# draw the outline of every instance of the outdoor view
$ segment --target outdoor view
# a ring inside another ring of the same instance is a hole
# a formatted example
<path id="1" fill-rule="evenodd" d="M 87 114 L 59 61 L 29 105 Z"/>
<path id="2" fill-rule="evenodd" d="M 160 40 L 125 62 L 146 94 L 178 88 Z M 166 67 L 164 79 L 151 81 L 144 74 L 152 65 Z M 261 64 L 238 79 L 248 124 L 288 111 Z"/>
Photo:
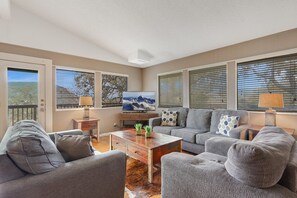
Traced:
<path id="1" fill-rule="evenodd" d="M 38 75 L 37 71 L 26 70 L 22 70 L 9 68 L 8 71 L 8 107 L 9 125 L 13 125 L 17 121 L 25 119 L 30 119 L 37 120 L 38 94 L 38 88 L 37 84 L 38 80 Z"/>

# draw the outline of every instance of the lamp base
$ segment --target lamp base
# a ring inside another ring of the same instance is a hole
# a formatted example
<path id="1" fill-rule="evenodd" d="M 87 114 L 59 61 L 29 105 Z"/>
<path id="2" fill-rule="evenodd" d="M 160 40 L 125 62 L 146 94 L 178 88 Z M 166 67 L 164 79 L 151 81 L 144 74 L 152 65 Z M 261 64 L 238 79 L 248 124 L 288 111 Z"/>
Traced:
<path id="1" fill-rule="evenodd" d="M 265 126 L 276 126 L 276 111 L 271 109 L 270 109 L 266 111 L 265 114 Z"/>
<path id="2" fill-rule="evenodd" d="M 84 114 L 83 118 L 84 120 L 88 120 L 90 118 L 89 115 L 89 107 L 85 107 L 84 110 Z"/>

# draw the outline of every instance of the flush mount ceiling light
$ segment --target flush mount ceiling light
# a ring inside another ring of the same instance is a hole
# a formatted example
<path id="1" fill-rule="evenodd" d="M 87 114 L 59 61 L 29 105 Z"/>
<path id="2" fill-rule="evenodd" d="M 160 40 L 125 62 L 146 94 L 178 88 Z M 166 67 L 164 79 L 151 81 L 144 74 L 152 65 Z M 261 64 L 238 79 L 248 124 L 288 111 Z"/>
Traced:
<path id="1" fill-rule="evenodd" d="M 8 19 L 6 20 L 10 19 L 10 0 L 0 0 L 0 19 Z"/>
<path id="2" fill-rule="evenodd" d="M 150 62 L 150 61 L 152 57 L 150 54 L 142 50 L 137 50 L 136 53 L 132 54 L 128 59 L 129 64 L 130 63 L 133 63 L 139 65 L 143 65 Z"/>

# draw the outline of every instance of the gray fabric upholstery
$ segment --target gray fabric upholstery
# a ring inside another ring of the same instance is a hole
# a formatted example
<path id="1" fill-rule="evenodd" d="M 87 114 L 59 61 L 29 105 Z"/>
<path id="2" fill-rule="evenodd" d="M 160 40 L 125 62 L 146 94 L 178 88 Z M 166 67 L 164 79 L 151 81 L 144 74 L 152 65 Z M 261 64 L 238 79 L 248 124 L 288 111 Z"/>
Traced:
<path id="1" fill-rule="evenodd" d="M 222 165 L 227 161 L 227 157 L 220 155 L 212 153 L 206 152 L 204 152 L 196 156 L 197 157 L 201 159 L 202 159 L 206 160 L 211 161 L 222 164 Z"/>
<path id="2" fill-rule="evenodd" d="M 6 154 L 7 149 L 6 146 L 8 141 L 13 134 L 12 127 L 8 127 L 8 128 L 5 134 L 4 135 L 4 136 L 1 141 L 0 146 L 0 155 L 5 154 Z"/>
<path id="3" fill-rule="evenodd" d="M 174 129 L 179 129 L 182 127 L 174 126 L 157 126 L 153 127 L 153 132 L 161 133 L 164 134 L 169 135 L 171 134 L 171 130 Z"/>
<path id="4" fill-rule="evenodd" d="M 55 142 L 55 134 L 68 135 L 84 135 L 85 133 L 79 129 L 72 129 L 74 130 L 70 130 L 64 131 L 54 132 L 48 133 L 48 134 L 53 142 Z"/>
<path id="5" fill-rule="evenodd" d="M 197 144 L 205 145 L 205 142 L 209 139 L 213 137 L 222 137 L 229 138 L 231 137 L 221 135 L 219 134 L 215 134 L 208 132 L 207 133 L 197 134 L 196 137 L 196 144 Z"/>
<path id="6" fill-rule="evenodd" d="M 174 136 L 182 138 L 183 140 L 187 142 L 194 143 L 196 142 L 196 134 L 203 133 L 205 132 L 203 131 L 201 131 L 197 129 L 185 128 L 181 128 L 183 129 L 172 129 L 171 131 L 171 135 Z"/>
<path id="7" fill-rule="evenodd" d="M 177 111 L 178 115 L 177 120 L 177 126 L 183 127 L 187 127 L 186 126 L 187 117 L 189 109 L 187 108 L 181 107 L 177 107 L 175 108 L 170 108 L 167 110 L 172 111 Z"/>
<path id="8" fill-rule="evenodd" d="M 93 155 L 94 155 L 94 152 L 90 144 L 90 140 L 91 142 L 90 136 L 80 135 L 69 135 L 55 134 L 55 143 L 58 149 L 62 155 L 65 161 L 67 162 L 80 159 L 86 157 Z"/>
<path id="9" fill-rule="evenodd" d="M 297 192 L 297 142 L 295 141 L 291 151 L 291 155 L 288 163 L 281 179 L 279 182 L 281 185 L 286 187 L 290 189 L 291 191 L 296 192 Z"/>
<path id="10" fill-rule="evenodd" d="M 65 163 L 64 159 L 50 138 L 42 128 L 37 122 L 28 120 L 17 122 L 12 129 L 13 133 L 12 137 L 8 140 L 7 145 L 7 152 L 11 159 L 15 162 L 18 167 L 27 172 L 33 174 L 38 174 L 47 172 L 51 171 Z"/>
<path id="11" fill-rule="evenodd" d="M 149 127 L 150 125 L 153 129 L 155 126 L 160 126 L 162 121 L 162 118 L 160 117 L 156 117 L 154 118 L 150 118 L 149 121 Z"/>
<path id="12" fill-rule="evenodd" d="M 217 109 L 212 112 L 211 122 L 210 131 L 212 133 L 216 133 L 216 132 L 218 129 L 218 125 L 220 121 L 220 118 L 222 114 L 225 115 L 236 116 L 240 116 L 239 125 L 247 125 L 248 123 L 248 112 L 243 110 L 233 110 L 221 109 Z"/>
<path id="13" fill-rule="evenodd" d="M 25 176 L 26 174 L 26 173 L 19 169 L 8 156 L 9 155 L 3 154 L 5 155 L 0 155 L 0 184 L 6 182 L 20 178 Z"/>
<path id="14" fill-rule="evenodd" d="M 230 130 L 229 135 L 229 136 L 233 138 L 240 139 L 241 133 L 246 132 L 246 130 L 248 127 L 248 125 L 241 125 L 237 127 Z M 247 139 L 247 134 L 244 134 L 243 137 L 245 139 Z"/>
<path id="15" fill-rule="evenodd" d="M 284 187 L 279 185 L 276 185 L 270 188 L 264 189 L 257 188 L 246 185 L 238 181 L 228 174 L 222 164 L 181 153 L 171 153 L 161 158 L 161 184 L 162 182 L 161 190 L 162 198 L 180 198 L 184 197 L 191 198 L 234 198 L 236 197 L 245 198 L 296 198 L 296 194 Z"/>
<path id="16" fill-rule="evenodd" d="M 295 139 L 280 128 L 274 127 L 264 127 L 253 140 L 252 142 L 242 142 L 233 144 L 230 148 L 228 152 L 228 159 L 225 165 L 227 172 L 236 179 L 244 184 L 255 187 L 260 188 L 268 188 L 273 186 L 280 180 L 287 165 L 292 147 L 295 142 Z"/>
<path id="17" fill-rule="evenodd" d="M 0 189 L 0 197 L 11 198 L 85 198 L 83 197 L 92 198 L 96 198 L 100 197 L 105 198 L 124 198 L 126 166 L 126 156 L 124 153 L 117 151 L 111 151 L 98 155 L 92 156 L 75 161 L 69 162 L 50 172 L 38 175 L 30 176 L 30 175 L 1 184 Z"/>
<path id="18" fill-rule="evenodd" d="M 191 152 L 192 153 L 199 154 L 203 152 L 204 152 L 205 148 L 204 145 L 195 144 L 183 141 L 182 142 L 182 149 L 185 151 Z"/>
<path id="19" fill-rule="evenodd" d="M 212 113 L 212 110 L 206 109 L 190 109 L 188 114 L 186 127 L 188 128 L 192 128 L 197 129 L 203 132 L 205 132 L 209 131 L 210 126 L 210 122 Z"/>
<path id="20" fill-rule="evenodd" d="M 232 138 L 224 137 L 213 137 L 205 141 L 205 152 L 208 152 L 216 154 L 223 156 L 227 156 L 228 151 L 229 149 L 234 143 L 239 142 L 244 142 L 244 140 L 240 140 Z"/>

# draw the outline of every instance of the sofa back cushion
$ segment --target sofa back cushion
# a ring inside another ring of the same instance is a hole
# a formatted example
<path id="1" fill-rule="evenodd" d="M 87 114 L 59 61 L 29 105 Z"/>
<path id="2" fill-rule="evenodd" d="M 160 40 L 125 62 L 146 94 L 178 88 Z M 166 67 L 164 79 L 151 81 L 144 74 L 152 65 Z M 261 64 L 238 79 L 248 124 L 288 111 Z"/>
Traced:
<path id="1" fill-rule="evenodd" d="M 288 163 L 286 167 L 282 177 L 280 181 L 279 182 L 280 185 L 284 186 L 294 192 L 297 192 L 297 142 L 295 141 L 291 151 L 291 155 Z"/>
<path id="2" fill-rule="evenodd" d="M 26 175 L 26 173 L 19 169 L 8 156 L 9 155 L 3 154 L 5 155 L 0 155 L 0 184 L 3 183 L 20 178 Z"/>
<path id="3" fill-rule="evenodd" d="M 230 148 L 228 152 L 228 158 L 225 167 L 228 173 L 233 177 L 239 181 L 247 185 L 259 188 L 268 188 L 273 186 L 278 183 L 282 176 L 289 160 L 291 149 L 295 142 L 295 139 L 280 128 L 274 127 L 264 127 L 253 140 L 252 142 L 242 142 L 233 144 Z"/>
<path id="4" fill-rule="evenodd" d="M 210 128 L 210 123 L 212 112 L 212 110 L 208 109 L 190 109 L 188 113 L 186 127 L 189 128 L 197 129 L 202 132 L 208 132 Z"/>
<path id="5" fill-rule="evenodd" d="M 220 122 L 221 115 L 238 116 L 240 117 L 239 121 L 239 125 L 249 124 L 248 123 L 248 112 L 244 110 L 233 110 L 221 109 L 217 109 L 212 112 L 211 121 L 210 132 L 215 134 L 218 130 L 218 126 Z"/>
<path id="6" fill-rule="evenodd" d="M 29 173 L 34 174 L 38 174 L 48 172 L 56 168 L 65 163 L 64 159 L 50 138 L 43 129 L 37 122 L 29 120 L 24 120 L 16 123 L 12 129 L 14 131 L 12 136 L 9 140 L 7 144 L 7 152 L 10 157 L 16 164 L 19 168 Z"/>
<path id="7" fill-rule="evenodd" d="M 7 131 L 5 132 L 4 136 L 1 141 L 0 146 L 0 155 L 5 154 L 6 154 L 7 149 L 6 146 L 8 141 L 13 134 L 12 127 L 8 127 Z"/>
<path id="8" fill-rule="evenodd" d="M 181 107 L 177 107 L 175 108 L 170 108 L 167 110 L 172 111 L 176 111 L 178 115 L 177 116 L 177 125 L 175 126 L 186 127 L 186 122 L 189 109 L 187 108 Z"/>

